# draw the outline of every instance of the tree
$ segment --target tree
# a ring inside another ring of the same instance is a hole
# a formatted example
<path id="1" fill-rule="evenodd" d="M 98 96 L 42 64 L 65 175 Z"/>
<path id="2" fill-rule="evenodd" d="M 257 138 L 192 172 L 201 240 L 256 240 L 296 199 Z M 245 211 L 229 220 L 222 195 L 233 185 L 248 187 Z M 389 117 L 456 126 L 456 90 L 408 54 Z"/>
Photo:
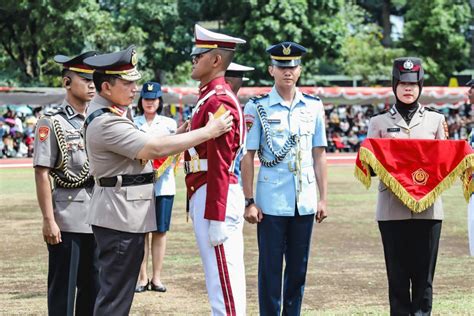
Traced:
<path id="1" fill-rule="evenodd" d="M 467 40 L 467 35 L 471 13 L 468 0 L 420 0 L 415 2 L 408 2 L 408 10 L 405 17 L 405 27 L 402 42 L 402 46 L 411 54 L 423 58 L 426 72 L 429 76 L 426 81 L 430 84 L 440 85 L 447 84 L 447 79 L 452 73 L 465 67 L 469 62 L 468 58 L 469 54 L 469 44 Z"/>
<path id="2" fill-rule="evenodd" d="M 8 63 L 4 61 L 2 65 L 9 77 L 18 76 L 18 79 L 10 79 L 9 83 L 17 81 L 24 85 L 49 85 L 59 82 L 55 78 L 59 73 L 58 68 L 52 60 L 52 56 L 57 54 L 76 55 L 86 50 L 98 49 L 103 51 L 107 51 L 127 42 L 140 42 L 142 35 L 141 31 L 133 27 L 120 33 L 115 30 L 108 13 L 100 10 L 98 4 L 93 0 L 46 1 L 10 0 L 3 0 L 0 9 L 0 50 L 9 57 Z"/>
<path id="3" fill-rule="evenodd" d="M 384 1 L 376 0 L 357 0 L 357 4 L 367 11 L 371 15 L 367 22 L 374 22 L 378 24 L 382 28 L 382 32 L 383 36 L 382 43 L 385 47 L 392 47 L 393 44 L 391 36 L 392 32 L 392 25 L 390 19 L 390 14 L 401 14 L 405 8 L 407 0 L 382 0 Z"/>
<path id="4" fill-rule="evenodd" d="M 351 25 L 351 32 L 345 40 L 341 52 L 340 66 L 346 74 L 353 77 L 358 76 L 362 76 L 362 84 L 367 85 L 377 83 L 382 77 L 390 77 L 393 60 L 404 55 L 405 51 L 402 49 L 385 48 L 380 40 L 384 37 L 381 33 L 382 28 L 375 24 L 367 23 L 362 23 L 365 14 L 364 10 L 357 7 L 352 7 L 348 14 L 348 20 L 353 22 Z"/>
<path id="5" fill-rule="evenodd" d="M 232 12 L 237 13 L 231 16 L 223 16 L 225 29 L 230 34 L 242 37 L 249 42 L 237 50 L 236 61 L 257 68 L 249 75 L 253 82 L 258 85 L 271 83 L 267 70 L 271 60 L 265 50 L 271 45 L 282 41 L 292 41 L 297 42 L 308 48 L 308 53 L 303 60 L 305 70 L 301 79 L 303 84 L 314 84 L 315 82 L 313 78 L 320 68 L 320 61 L 324 60 L 329 63 L 333 63 L 340 53 L 340 48 L 348 30 L 342 13 L 345 1 L 340 0 L 308 0 L 286 1 L 272 0 L 266 1 L 251 0 L 243 2 L 235 0 L 232 4 Z"/>
<path id="6" fill-rule="evenodd" d="M 142 31 L 144 35 L 143 40 L 144 45 L 140 49 L 143 54 L 140 58 L 140 69 L 144 74 L 146 79 L 162 82 L 167 79 L 171 83 L 181 83 L 187 80 L 189 75 L 185 78 L 182 76 L 177 77 L 171 76 L 166 76 L 166 72 L 174 71 L 176 67 L 180 65 L 184 62 L 190 60 L 189 54 L 191 50 L 193 37 L 192 28 L 193 24 L 192 19 L 196 17 L 196 2 L 188 1 L 162 0 L 157 1 L 149 0 L 124 0 L 119 2 L 113 1 L 101 1 L 101 8 L 109 12 L 113 18 L 115 27 L 118 31 L 129 29 L 134 27 Z M 197 5 L 198 10 L 201 7 Z"/>

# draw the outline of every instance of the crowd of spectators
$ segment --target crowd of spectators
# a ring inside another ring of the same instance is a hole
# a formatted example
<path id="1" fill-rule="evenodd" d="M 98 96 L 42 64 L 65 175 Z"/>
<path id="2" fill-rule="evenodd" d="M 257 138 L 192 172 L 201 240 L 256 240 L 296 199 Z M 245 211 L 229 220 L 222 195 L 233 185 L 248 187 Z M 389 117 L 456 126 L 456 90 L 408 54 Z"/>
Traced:
<path id="1" fill-rule="evenodd" d="M 362 141 L 366 138 L 369 120 L 372 115 L 387 108 L 382 104 L 378 106 L 366 105 L 329 106 L 325 108 L 326 120 L 326 130 L 328 142 L 328 152 L 357 152 Z M 34 131 L 37 119 L 43 114 L 44 108 L 30 108 L 32 111 L 18 112 L 11 108 L 7 107 L 5 112 L 0 117 L 0 158 L 23 157 L 32 157 L 33 153 Z M 448 127 L 450 139 L 467 139 L 469 133 L 474 126 L 474 121 L 472 117 L 471 105 L 467 104 L 457 109 L 445 108 L 441 110 L 445 116 Z M 174 118 L 181 123 L 190 116 L 191 108 L 187 105 L 182 112 L 176 110 L 171 107 L 164 107 L 164 114 Z"/>
<path id="2" fill-rule="evenodd" d="M 33 151 L 34 134 L 37 118 L 40 114 L 41 107 L 34 111 L 31 107 L 29 112 L 17 112 L 7 106 L 5 113 L 0 118 L 0 158 L 32 157 Z"/>
<path id="3" fill-rule="evenodd" d="M 387 109 L 386 105 L 382 104 L 378 106 L 366 105 L 351 105 L 326 108 L 326 130 L 328 142 L 328 152 L 357 152 L 361 143 L 367 136 L 368 126 L 370 118 L 373 114 Z M 449 139 L 457 140 L 462 139 L 467 139 L 470 132 L 474 126 L 474 122 L 470 104 L 466 104 L 456 109 L 445 108 L 439 109 L 445 116 L 448 125 Z"/>

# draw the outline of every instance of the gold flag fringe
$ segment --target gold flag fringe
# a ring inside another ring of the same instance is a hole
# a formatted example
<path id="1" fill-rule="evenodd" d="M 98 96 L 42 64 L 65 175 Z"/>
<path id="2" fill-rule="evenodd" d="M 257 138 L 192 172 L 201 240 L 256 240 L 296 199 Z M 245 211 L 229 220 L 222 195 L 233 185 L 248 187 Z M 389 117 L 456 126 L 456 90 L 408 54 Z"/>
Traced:
<path id="1" fill-rule="evenodd" d="M 367 175 L 356 166 L 354 174 L 357 179 L 368 189 L 371 183 L 370 167 L 371 167 L 383 183 L 410 209 L 416 213 L 420 213 L 425 210 L 434 203 L 437 198 L 447 189 L 451 186 L 457 177 L 460 177 L 463 183 L 463 194 L 467 202 L 474 191 L 474 184 L 470 176 L 471 170 L 474 166 L 474 154 L 467 155 L 463 159 L 434 189 L 419 200 L 414 199 L 399 182 L 388 172 L 371 151 L 361 146 L 359 152 L 359 158 L 363 166 L 367 171 Z"/>
<path id="2" fill-rule="evenodd" d="M 177 155 L 170 156 L 167 158 L 159 168 L 155 170 L 155 179 L 156 179 L 160 178 L 169 166 L 173 163 L 177 161 L 177 160 L 180 156 L 180 154 L 175 154 Z M 176 169 L 174 171 L 176 174 Z"/>

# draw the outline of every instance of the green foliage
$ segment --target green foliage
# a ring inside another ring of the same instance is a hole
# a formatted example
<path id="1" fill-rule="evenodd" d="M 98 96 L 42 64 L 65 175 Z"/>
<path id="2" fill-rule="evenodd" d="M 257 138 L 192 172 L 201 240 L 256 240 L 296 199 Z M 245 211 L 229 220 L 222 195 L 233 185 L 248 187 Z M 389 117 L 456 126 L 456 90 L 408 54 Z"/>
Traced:
<path id="1" fill-rule="evenodd" d="M 281 1 L 275 0 L 263 1 L 252 0 L 244 2 L 235 2 L 233 12 L 240 13 L 229 18 L 225 25 L 231 34 L 236 34 L 248 40 L 248 44 L 243 47 L 236 56 L 237 62 L 252 66 L 257 69 L 249 75 L 255 84 L 268 84 L 270 79 L 267 73 L 267 67 L 270 63 L 269 56 L 265 51 L 270 45 L 283 41 L 292 41 L 297 42 L 308 48 L 308 53 L 303 59 L 305 70 L 302 77 L 303 84 L 310 84 L 314 83 L 311 78 L 318 72 L 320 59 L 324 58 L 327 62 L 332 62 L 339 56 L 339 52 L 348 30 L 343 14 L 344 2 L 339 0 L 309 1 L 302 0 L 296 1 Z"/>
<path id="2" fill-rule="evenodd" d="M 421 0 L 414 2 L 407 2 L 408 10 L 405 17 L 405 23 L 404 36 L 402 41 L 402 45 L 409 53 L 423 58 L 426 65 L 426 71 L 429 76 L 428 80 L 428 84 L 442 85 L 447 83 L 448 77 L 457 70 L 460 70 L 468 64 L 469 48 L 469 44 L 466 40 L 466 35 L 471 17 L 471 12 L 468 0 Z"/>
<path id="3" fill-rule="evenodd" d="M 308 54 L 303 58 L 302 85 L 316 85 L 315 74 L 346 74 L 352 76 L 361 76 L 366 84 L 373 83 L 373 77 L 389 75 L 392 59 L 406 53 L 423 57 L 430 84 L 444 84 L 451 73 L 462 68 L 467 64 L 469 46 L 466 40 L 470 15 L 468 0 L 422 0 L 418 1 L 394 0 L 375 1 L 371 0 L 245 0 L 198 0 L 3 0 L 0 5 L 0 85 L 22 85 L 57 86 L 61 83 L 58 77 L 60 67 L 51 60 L 55 54 L 75 55 L 88 50 L 107 52 L 123 49 L 132 44 L 138 45 L 139 67 L 144 74 L 144 79 L 155 80 L 167 84 L 181 84 L 193 82 L 189 79 L 191 67 L 189 54 L 193 44 L 193 27 L 195 23 L 205 23 L 218 31 L 246 39 L 248 43 L 238 47 L 235 57 L 236 62 L 255 67 L 255 71 L 249 74 L 251 85 L 267 85 L 273 83 L 267 71 L 270 60 L 265 50 L 272 44 L 282 41 L 295 41 L 308 48 Z M 401 43 L 387 42 L 387 23 L 387 12 L 399 14 L 406 12 L 404 38 Z M 383 49 L 382 40 L 385 46 L 393 48 Z"/>
<path id="4" fill-rule="evenodd" d="M 11 78 L 16 78 L 11 82 L 19 81 L 23 85 L 56 85 L 60 82 L 56 79 L 60 69 L 50 58 L 56 54 L 75 55 L 87 50 L 96 49 L 103 51 L 107 51 L 133 43 L 142 43 L 144 36 L 142 30 L 134 26 L 124 29 L 120 32 L 117 32 L 108 12 L 100 10 L 99 5 L 93 0 L 46 1 L 4 0 L 0 12 L 0 40 L 2 52 L 6 53 L 9 57 L 9 63 L 5 63 L 5 73 Z"/>
<path id="5" fill-rule="evenodd" d="M 340 65 L 346 75 L 353 76 L 361 76 L 363 85 L 375 84 L 380 77 L 389 77 L 391 71 L 393 59 L 404 55 L 404 49 L 397 49 L 385 48 L 381 42 L 382 36 L 380 27 L 374 24 L 362 24 L 365 12 L 357 7 L 348 7 L 348 20 L 352 21 L 352 32 L 346 39 L 342 48 L 341 53 Z"/>

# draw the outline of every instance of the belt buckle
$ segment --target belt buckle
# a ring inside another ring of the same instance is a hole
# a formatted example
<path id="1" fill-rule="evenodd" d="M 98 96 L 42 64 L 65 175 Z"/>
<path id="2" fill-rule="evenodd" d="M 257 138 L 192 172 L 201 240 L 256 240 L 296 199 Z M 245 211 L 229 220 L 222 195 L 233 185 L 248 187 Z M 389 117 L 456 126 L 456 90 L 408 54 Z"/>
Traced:
<path id="1" fill-rule="evenodd" d="M 197 155 L 191 157 L 190 164 L 191 173 L 195 173 L 200 171 L 200 165 L 199 156 Z M 194 161 L 197 161 L 196 166 L 195 165 Z"/>

